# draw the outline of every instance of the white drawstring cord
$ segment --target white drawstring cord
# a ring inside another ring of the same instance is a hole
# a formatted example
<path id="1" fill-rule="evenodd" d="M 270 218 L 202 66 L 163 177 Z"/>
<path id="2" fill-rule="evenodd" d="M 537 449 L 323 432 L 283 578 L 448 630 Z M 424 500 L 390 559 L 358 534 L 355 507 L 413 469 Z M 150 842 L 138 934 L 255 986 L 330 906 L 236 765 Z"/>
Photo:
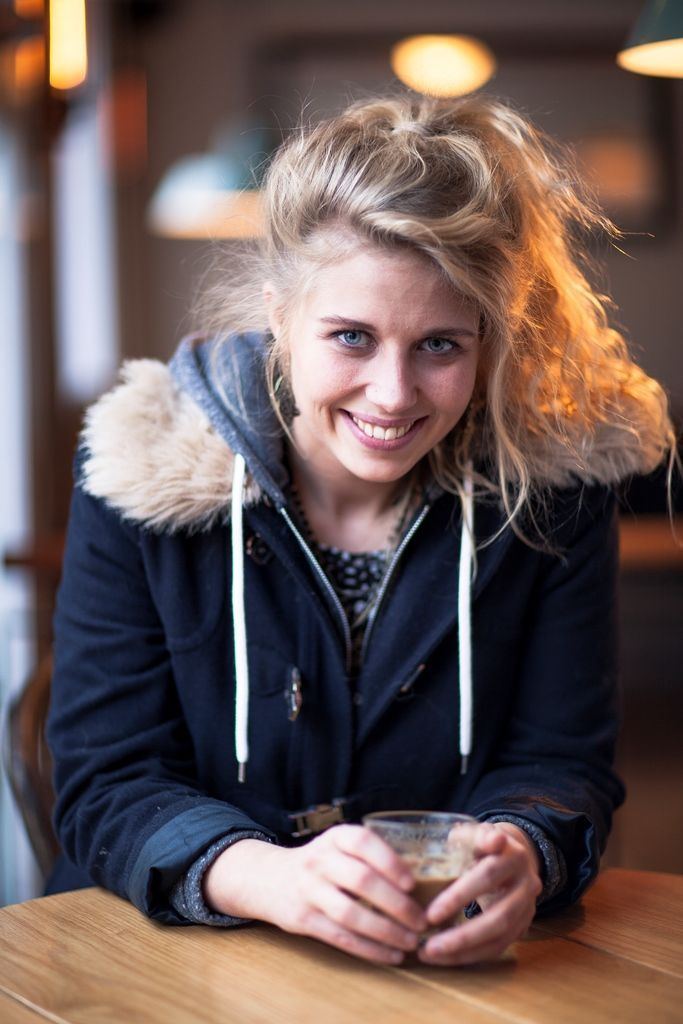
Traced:
<path id="1" fill-rule="evenodd" d="M 245 461 L 243 455 L 235 454 L 234 458 L 231 503 L 232 588 L 232 609 L 234 640 L 235 686 L 235 752 L 238 765 L 238 782 L 243 783 L 246 778 L 246 766 L 249 758 L 248 743 L 248 721 L 249 687 L 244 592 L 244 556 L 242 502 L 245 472 Z"/>
<path id="2" fill-rule="evenodd" d="M 472 468 L 468 463 L 464 481 L 464 490 L 462 498 L 462 522 L 459 564 L 458 597 L 459 696 L 460 700 L 459 739 L 459 751 L 461 759 L 461 774 L 466 774 L 472 747 L 473 703 L 471 610 L 471 597 L 474 555 L 474 512 Z"/>

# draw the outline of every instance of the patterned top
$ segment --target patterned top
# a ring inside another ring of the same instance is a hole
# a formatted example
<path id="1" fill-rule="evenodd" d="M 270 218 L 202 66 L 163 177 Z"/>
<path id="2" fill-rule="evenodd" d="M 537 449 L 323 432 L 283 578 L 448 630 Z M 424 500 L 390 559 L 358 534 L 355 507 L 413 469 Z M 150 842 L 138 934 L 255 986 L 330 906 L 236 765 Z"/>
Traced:
<path id="1" fill-rule="evenodd" d="M 377 593 L 388 564 L 389 556 L 386 550 L 354 553 L 331 546 L 320 544 L 309 538 L 321 565 L 340 599 L 350 627 L 352 644 L 352 674 L 356 675 L 360 667 L 360 657 L 365 630 L 367 624 L 369 607 Z"/>
<path id="2" fill-rule="evenodd" d="M 381 582 L 388 562 L 387 551 L 383 550 L 368 552 L 354 553 L 327 545 L 316 544 L 315 548 L 321 564 L 340 599 L 352 627 L 360 617 L 362 617 L 374 592 Z"/>
<path id="3" fill-rule="evenodd" d="M 312 530 L 296 487 L 292 486 L 290 492 L 293 511 L 303 533 L 341 602 L 350 629 L 352 646 L 351 671 L 352 677 L 358 675 L 364 635 L 372 605 L 375 600 L 395 546 L 406 524 L 412 503 L 412 490 L 401 510 L 387 548 L 365 552 L 352 552 L 319 542 Z"/>

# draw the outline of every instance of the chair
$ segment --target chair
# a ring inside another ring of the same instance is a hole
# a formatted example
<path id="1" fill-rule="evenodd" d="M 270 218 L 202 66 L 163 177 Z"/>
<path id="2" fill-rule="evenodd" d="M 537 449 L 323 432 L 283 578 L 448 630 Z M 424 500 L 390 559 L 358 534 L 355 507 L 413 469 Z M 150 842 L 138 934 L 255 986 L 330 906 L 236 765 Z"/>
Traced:
<path id="1" fill-rule="evenodd" d="M 53 657 L 49 653 L 41 661 L 23 689 L 10 705 L 6 718 L 2 742 L 4 766 L 12 792 L 23 820 L 35 857 L 44 876 L 48 875 L 60 851 L 60 847 L 53 828 L 51 818 L 55 797 L 52 781 L 52 759 L 45 737 L 45 726 L 49 704 Z"/>

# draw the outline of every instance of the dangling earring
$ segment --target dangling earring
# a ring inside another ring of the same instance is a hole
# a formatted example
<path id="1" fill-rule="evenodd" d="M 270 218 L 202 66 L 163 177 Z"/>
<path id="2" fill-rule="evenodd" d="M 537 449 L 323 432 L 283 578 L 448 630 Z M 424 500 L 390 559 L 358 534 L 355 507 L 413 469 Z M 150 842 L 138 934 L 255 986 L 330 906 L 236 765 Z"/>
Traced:
<path id="1" fill-rule="evenodd" d="M 273 393 L 283 420 L 289 425 L 296 416 L 300 415 L 295 403 L 293 394 L 288 381 L 284 374 L 280 372 L 276 378 L 273 389 Z"/>
<path id="2" fill-rule="evenodd" d="M 476 417 L 475 400 L 471 399 L 465 411 L 463 428 L 462 433 L 462 443 L 464 448 L 469 448 L 475 431 Z"/>
<path id="3" fill-rule="evenodd" d="M 471 460 L 474 455 L 473 449 L 479 418 L 479 413 L 482 407 L 482 400 L 473 396 L 470 401 L 460 422 L 461 429 L 456 436 L 456 450 L 460 453 L 460 457 L 466 460 Z"/>

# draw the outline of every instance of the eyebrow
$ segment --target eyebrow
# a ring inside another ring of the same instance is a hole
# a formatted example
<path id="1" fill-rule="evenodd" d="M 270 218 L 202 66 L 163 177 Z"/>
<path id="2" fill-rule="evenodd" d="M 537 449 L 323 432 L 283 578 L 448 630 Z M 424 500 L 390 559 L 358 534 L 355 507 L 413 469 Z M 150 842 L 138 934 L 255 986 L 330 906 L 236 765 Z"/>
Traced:
<path id="1" fill-rule="evenodd" d="M 356 328 L 372 332 L 376 332 L 376 328 L 372 324 L 356 319 L 340 316 L 326 316 L 319 318 L 319 322 L 327 324 L 338 325 Z M 425 331 L 421 332 L 424 337 L 436 336 L 446 334 L 457 334 L 477 338 L 477 332 L 465 327 L 450 326 L 441 326 L 429 327 Z"/>

